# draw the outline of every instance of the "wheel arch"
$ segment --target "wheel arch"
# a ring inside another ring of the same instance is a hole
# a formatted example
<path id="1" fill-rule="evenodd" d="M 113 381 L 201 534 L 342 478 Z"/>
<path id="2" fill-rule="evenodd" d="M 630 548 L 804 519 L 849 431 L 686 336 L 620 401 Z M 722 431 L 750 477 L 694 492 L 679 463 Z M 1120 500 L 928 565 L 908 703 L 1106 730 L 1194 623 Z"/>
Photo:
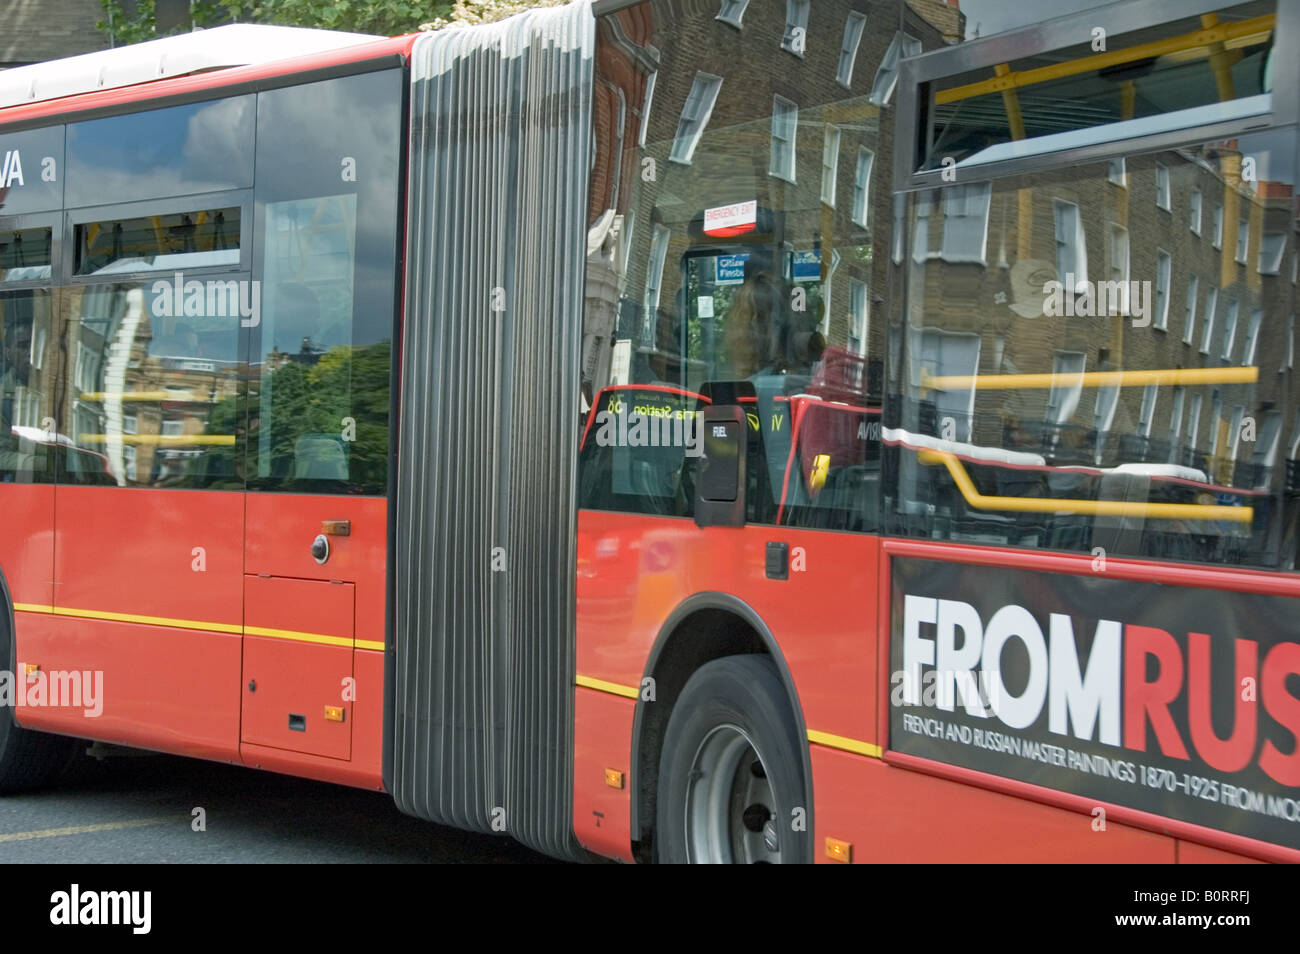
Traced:
<path id="1" fill-rule="evenodd" d="M 806 809 L 808 830 L 813 831 L 813 776 L 804 715 L 791 672 L 775 636 L 759 614 L 748 603 L 729 593 L 702 591 L 687 598 L 677 605 L 662 625 L 649 654 L 643 676 L 654 680 L 655 700 L 648 703 L 639 692 L 634 716 L 630 765 L 630 835 L 633 843 L 642 842 L 654 826 L 656 789 L 663 736 L 680 692 L 691 675 L 702 665 L 726 656 L 750 654 L 766 655 L 776 666 L 801 743 L 800 755 L 808 798 Z M 690 634 L 708 631 L 711 638 L 707 644 L 689 641 Z"/>
<path id="2" fill-rule="evenodd" d="M 2 566 L 0 566 L 0 642 L 0 668 L 7 668 L 16 658 L 16 624 L 13 598 Z"/>

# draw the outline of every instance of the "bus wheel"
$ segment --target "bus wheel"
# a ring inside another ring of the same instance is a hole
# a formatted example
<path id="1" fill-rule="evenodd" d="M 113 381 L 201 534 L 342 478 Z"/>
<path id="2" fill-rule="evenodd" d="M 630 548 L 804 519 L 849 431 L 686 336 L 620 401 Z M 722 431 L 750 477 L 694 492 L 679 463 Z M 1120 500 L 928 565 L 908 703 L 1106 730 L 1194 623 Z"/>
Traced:
<path id="1" fill-rule="evenodd" d="M 0 704 L 0 795 L 32 790 L 47 784 L 75 755 L 77 742 L 73 739 L 25 729 L 15 723 L 13 705 Z M 23 677 L 14 672 L 8 658 L 12 644 L 5 619 L 4 604 L 0 600 L 0 671 L 10 671 L 15 682 L 14 693 L 25 688 L 18 683 Z"/>
<path id="2" fill-rule="evenodd" d="M 776 666 L 764 656 L 730 656 L 704 665 L 688 680 L 672 712 L 664 738 L 658 783 L 656 846 L 660 863 L 793 863 L 806 860 L 810 834 L 806 829 L 808 799 L 801 758 L 802 746 Z"/>
<path id="3" fill-rule="evenodd" d="M 69 762 L 75 751 L 76 740 L 22 728 L 14 722 L 11 706 L 0 706 L 0 794 L 9 794 L 36 789 L 46 784 Z"/>

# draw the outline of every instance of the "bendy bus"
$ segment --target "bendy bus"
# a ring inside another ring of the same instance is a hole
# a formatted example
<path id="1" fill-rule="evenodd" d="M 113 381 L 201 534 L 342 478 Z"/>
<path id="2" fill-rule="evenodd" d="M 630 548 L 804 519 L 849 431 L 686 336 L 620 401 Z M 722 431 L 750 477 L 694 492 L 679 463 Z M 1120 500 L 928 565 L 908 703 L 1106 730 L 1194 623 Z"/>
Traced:
<path id="1" fill-rule="evenodd" d="M 237 25 L 0 73 L 0 661 L 11 691 L 0 715 L 0 787 L 10 791 L 47 782 L 77 739 L 152 749 L 384 791 L 406 812 L 443 824 L 510 835 L 557 858 L 724 862 L 1300 860 L 1300 427 L 1295 349 L 1300 3 L 1134 0 L 1034 23 L 1012 9 L 977 32 L 954 0 L 604 0 L 537 10 L 496 24 L 391 38 Z M 101 705 L 51 704 L 47 686 L 70 673 L 100 674 Z"/>

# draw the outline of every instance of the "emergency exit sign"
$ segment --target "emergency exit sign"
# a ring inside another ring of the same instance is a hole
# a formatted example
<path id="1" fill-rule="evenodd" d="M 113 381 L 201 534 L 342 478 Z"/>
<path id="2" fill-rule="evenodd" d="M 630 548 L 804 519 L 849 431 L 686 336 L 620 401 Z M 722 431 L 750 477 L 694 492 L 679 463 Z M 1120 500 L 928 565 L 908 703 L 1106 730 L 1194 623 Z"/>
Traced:
<path id="1" fill-rule="evenodd" d="M 756 199 L 746 202 L 706 209 L 704 215 L 704 233 L 712 235 L 734 235 L 752 231 L 756 224 L 757 210 Z"/>

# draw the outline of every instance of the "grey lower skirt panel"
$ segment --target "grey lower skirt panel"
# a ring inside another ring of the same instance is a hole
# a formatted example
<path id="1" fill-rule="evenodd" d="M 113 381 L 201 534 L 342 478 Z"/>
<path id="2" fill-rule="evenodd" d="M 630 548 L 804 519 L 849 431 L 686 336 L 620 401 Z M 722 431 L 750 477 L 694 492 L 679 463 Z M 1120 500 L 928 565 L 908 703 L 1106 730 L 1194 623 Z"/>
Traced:
<path id="1" fill-rule="evenodd" d="M 572 738 L 574 651 L 575 483 L 587 180 L 590 161 L 594 23 L 588 3 L 531 12 L 491 26 L 440 31 L 418 40 L 413 49 L 405 327 L 402 347 L 395 537 L 394 667 L 390 785 L 402 811 L 470 830 L 508 832 L 532 847 L 563 858 L 581 854 L 572 833 Z"/>

